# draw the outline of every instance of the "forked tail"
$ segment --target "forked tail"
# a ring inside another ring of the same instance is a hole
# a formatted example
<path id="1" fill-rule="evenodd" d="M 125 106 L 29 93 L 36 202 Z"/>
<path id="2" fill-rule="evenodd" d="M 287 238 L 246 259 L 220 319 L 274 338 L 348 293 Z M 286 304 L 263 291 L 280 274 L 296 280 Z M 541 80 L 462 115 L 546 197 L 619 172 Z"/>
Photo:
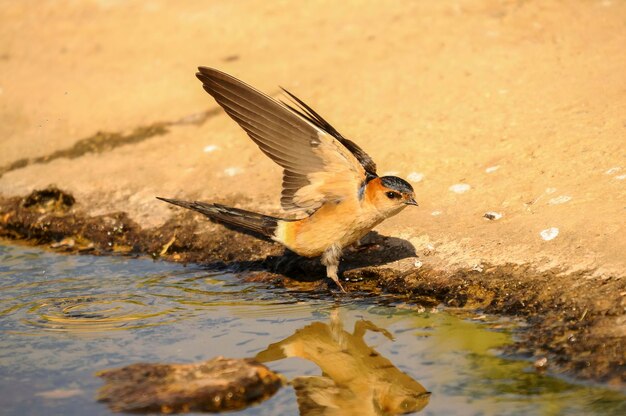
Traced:
<path id="1" fill-rule="evenodd" d="M 269 216 L 236 208 L 229 207 L 219 204 L 211 204 L 195 201 L 193 202 L 157 197 L 157 199 L 185 208 L 199 212 L 203 214 L 212 220 L 234 228 L 240 231 L 246 232 L 265 239 L 273 239 L 276 228 L 278 224 L 279 218 Z"/>

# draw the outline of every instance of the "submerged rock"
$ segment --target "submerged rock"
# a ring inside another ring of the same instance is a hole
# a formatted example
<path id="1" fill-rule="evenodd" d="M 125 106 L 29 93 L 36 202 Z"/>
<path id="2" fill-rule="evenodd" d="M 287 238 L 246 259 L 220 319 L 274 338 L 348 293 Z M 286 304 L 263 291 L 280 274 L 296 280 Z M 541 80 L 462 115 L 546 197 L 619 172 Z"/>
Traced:
<path id="1" fill-rule="evenodd" d="M 253 359 L 233 359 L 217 357 L 211 360 L 199 363 L 185 364 L 161 364 L 139 363 L 120 368 L 101 371 L 97 375 L 107 381 L 98 394 L 98 400 L 107 403 L 110 409 L 117 412 L 154 412 L 169 413 L 198 412 L 216 412 L 238 410 L 271 397 L 283 384 L 281 377 Z"/>

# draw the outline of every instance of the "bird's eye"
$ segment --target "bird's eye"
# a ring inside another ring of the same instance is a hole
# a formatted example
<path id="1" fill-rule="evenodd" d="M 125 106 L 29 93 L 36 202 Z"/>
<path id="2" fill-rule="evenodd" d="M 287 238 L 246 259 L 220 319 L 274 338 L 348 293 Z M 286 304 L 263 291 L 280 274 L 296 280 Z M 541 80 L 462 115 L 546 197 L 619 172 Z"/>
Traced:
<path id="1" fill-rule="evenodd" d="M 398 198 L 400 196 L 395 192 L 391 192 L 391 191 L 386 193 L 386 196 L 390 199 Z"/>

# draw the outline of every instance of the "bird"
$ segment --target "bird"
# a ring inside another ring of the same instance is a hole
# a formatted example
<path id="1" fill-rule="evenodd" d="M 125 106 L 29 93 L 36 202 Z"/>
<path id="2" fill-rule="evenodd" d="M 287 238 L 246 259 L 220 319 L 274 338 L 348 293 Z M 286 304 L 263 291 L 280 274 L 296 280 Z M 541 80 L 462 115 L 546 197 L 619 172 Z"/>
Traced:
<path id="1" fill-rule="evenodd" d="M 286 215 L 282 218 L 218 204 L 158 197 L 162 201 L 199 212 L 213 221 L 260 238 L 280 243 L 289 250 L 303 257 L 321 257 L 321 262 L 326 268 L 326 274 L 342 292 L 346 292 L 338 277 L 339 265 L 343 250 L 357 242 L 382 221 L 397 214 L 408 206 L 417 206 L 413 186 L 398 176 L 378 176 L 376 163 L 363 149 L 340 133 L 308 105 L 286 89 L 282 89 L 289 101 L 277 100 L 234 77 L 216 69 L 200 66 L 196 75 L 204 89 L 247 134 L 263 153 L 283 168 L 282 177 L 281 206 Z"/>

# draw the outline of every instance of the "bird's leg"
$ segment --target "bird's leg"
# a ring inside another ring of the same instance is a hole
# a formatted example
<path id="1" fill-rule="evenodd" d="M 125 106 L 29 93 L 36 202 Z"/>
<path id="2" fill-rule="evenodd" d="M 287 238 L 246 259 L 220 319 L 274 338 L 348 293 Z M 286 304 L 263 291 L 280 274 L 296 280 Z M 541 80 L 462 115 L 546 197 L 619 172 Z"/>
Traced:
<path id="1" fill-rule="evenodd" d="M 341 255 L 342 251 L 340 247 L 336 245 L 331 245 L 322 255 L 321 260 L 322 264 L 326 266 L 327 277 L 333 280 L 341 290 L 342 292 L 346 292 L 339 280 L 338 274 L 338 270 L 339 262 Z"/>

